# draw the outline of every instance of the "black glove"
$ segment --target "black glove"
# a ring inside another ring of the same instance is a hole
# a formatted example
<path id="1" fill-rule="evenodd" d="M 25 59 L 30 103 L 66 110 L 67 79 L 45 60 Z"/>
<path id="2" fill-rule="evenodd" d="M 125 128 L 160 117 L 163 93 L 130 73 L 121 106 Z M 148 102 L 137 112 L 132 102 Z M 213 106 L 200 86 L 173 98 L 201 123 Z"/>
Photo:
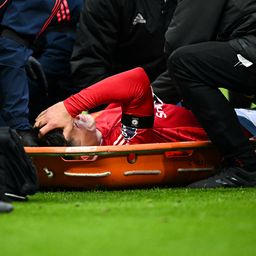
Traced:
<path id="1" fill-rule="evenodd" d="M 32 80 L 36 81 L 39 85 L 44 91 L 47 96 L 48 94 L 48 83 L 43 69 L 42 66 L 38 60 L 32 56 L 30 56 L 26 65 L 26 70 L 28 77 Z"/>

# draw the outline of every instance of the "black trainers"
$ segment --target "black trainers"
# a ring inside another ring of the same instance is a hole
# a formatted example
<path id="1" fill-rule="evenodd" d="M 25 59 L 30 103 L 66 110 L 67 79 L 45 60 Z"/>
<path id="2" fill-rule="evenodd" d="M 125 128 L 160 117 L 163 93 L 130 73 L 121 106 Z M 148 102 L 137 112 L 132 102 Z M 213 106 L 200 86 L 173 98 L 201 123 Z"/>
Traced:
<path id="1" fill-rule="evenodd" d="M 21 137 L 22 142 L 23 146 L 29 146 L 34 147 L 38 146 L 38 138 L 36 132 L 32 129 L 28 130 L 17 130 L 18 135 Z"/>
<path id="2" fill-rule="evenodd" d="M 227 187 L 231 188 L 232 187 L 255 187 L 256 185 L 256 171 L 254 172 L 249 172 L 239 167 L 228 167 L 230 168 L 225 168 L 220 170 L 220 172 L 211 177 L 208 178 L 188 185 L 189 188 L 210 188 Z"/>

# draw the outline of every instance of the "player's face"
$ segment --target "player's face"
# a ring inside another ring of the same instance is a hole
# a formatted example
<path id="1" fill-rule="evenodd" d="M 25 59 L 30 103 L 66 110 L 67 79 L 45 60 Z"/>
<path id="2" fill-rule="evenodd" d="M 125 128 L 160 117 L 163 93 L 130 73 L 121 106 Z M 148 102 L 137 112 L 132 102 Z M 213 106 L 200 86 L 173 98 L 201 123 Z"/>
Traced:
<path id="1" fill-rule="evenodd" d="M 85 134 L 84 133 L 84 129 L 81 129 L 74 124 L 73 129 L 69 132 L 65 134 L 65 133 L 63 134 L 65 138 L 70 146 L 83 146 L 87 145 L 87 139 Z M 88 136 L 90 136 L 89 134 Z"/>
<path id="2" fill-rule="evenodd" d="M 77 117 L 74 121 L 72 130 L 65 134 L 64 135 L 64 136 L 69 143 L 73 146 L 95 146 L 99 144 L 99 132 L 98 130 L 97 132 L 95 119 L 90 115 L 86 115 L 82 114 L 78 116 Z"/>

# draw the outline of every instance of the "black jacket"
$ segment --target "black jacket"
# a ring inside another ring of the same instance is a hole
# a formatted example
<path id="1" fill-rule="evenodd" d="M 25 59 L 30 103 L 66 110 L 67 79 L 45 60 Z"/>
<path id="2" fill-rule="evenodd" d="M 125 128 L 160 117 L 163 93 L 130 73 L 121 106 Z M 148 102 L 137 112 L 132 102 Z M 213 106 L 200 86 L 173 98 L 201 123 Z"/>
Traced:
<path id="1" fill-rule="evenodd" d="M 88 86 L 108 76 L 139 66 L 144 68 L 152 82 L 162 71 L 166 70 L 166 59 L 163 52 L 164 46 L 164 36 L 176 6 L 176 0 L 167 0 L 166 4 L 163 0 L 86 0 L 85 5 L 80 18 L 80 24 L 71 60 L 71 67 L 73 75 L 73 86 L 77 86 L 80 89 Z"/>
<path id="2" fill-rule="evenodd" d="M 166 42 L 165 49 L 168 55 L 181 46 L 209 41 L 229 41 L 233 48 L 247 58 L 256 64 L 256 0 L 178 0 L 178 4 L 172 21 L 166 34 Z"/>
<path id="3" fill-rule="evenodd" d="M 167 56 L 171 55 L 173 51 L 182 46 L 210 41 L 228 41 L 237 53 L 241 53 L 242 55 L 256 64 L 256 0 L 178 0 L 178 4 L 165 36 L 166 38 L 165 51 Z M 153 82 L 152 86 L 155 94 L 165 102 L 168 103 L 177 103 L 181 98 L 176 87 L 170 77 L 168 72 L 164 72 Z"/>

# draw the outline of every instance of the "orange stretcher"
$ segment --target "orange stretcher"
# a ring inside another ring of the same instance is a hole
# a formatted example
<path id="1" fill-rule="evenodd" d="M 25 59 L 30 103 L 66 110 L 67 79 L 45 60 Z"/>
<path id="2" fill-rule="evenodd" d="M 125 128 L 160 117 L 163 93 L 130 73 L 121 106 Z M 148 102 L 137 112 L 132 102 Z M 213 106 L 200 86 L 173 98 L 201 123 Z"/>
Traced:
<path id="1" fill-rule="evenodd" d="M 208 177 L 213 174 L 220 163 L 220 157 L 217 151 L 209 141 L 197 141 L 195 142 L 180 142 L 132 145 L 112 146 L 78 147 L 25 147 L 25 152 L 31 156 L 38 171 L 40 186 L 43 188 L 59 189 L 64 188 L 89 189 L 105 188 L 108 189 L 117 189 L 141 187 L 166 186 L 184 186 L 194 181 Z"/>

